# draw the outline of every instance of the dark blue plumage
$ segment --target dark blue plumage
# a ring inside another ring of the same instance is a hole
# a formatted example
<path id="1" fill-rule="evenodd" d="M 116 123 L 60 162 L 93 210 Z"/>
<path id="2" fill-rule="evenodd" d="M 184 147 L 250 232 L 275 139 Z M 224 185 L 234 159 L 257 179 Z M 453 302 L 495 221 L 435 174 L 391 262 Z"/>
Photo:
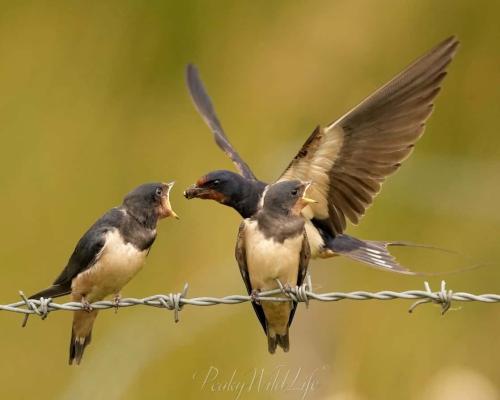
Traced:
<path id="1" fill-rule="evenodd" d="M 325 127 L 317 126 L 277 181 L 297 179 L 312 182 L 309 196 L 318 202 L 304 209 L 303 215 L 306 220 L 306 229 L 313 257 L 327 258 L 340 254 L 385 270 L 403 273 L 412 273 L 399 264 L 390 254 L 387 247 L 394 244 L 408 245 L 400 242 L 364 241 L 344 234 L 348 221 L 357 224 L 380 190 L 382 184 L 388 176 L 397 171 L 401 164 L 411 153 L 416 143 L 423 133 L 425 124 L 433 109 L 433 102 L 440 91 L 442 82 L 446 75 L 446 69 L 457 50 L 458 42 L 455 37 L 450 37 L 439 44 L 340 118 Z M 234 209 L 244 218 L 252 217 L 258 210 L 267 184 L 258 180 L 228 140 L 196 68 L 192 65 L 187 66 L 187 85 L 196 108 L 213 133 L 217 145 L 229 156 L 241 175 L 223 170 L 208 173 L 185 191 L 186 198 L 211 199 Z"/>
<path id="2" fill-rule="evenodd" d="M 156 238 L 156 226 L 159 219 L 176 215 L 171 208 L 169 200 L 169 192 L 173 184 L 153 183 L 141 185 L 125 197 L 122 205 L 111 209 L 94 223 L 78 242 L 66 266 L 50 287 L 35 294 L 29 298 L 51 298 L 71 294 L 74 301 L 81 301 L 88 311 L 76 311 L 74 315 L 69 362 L 79 364 L 85 348 L 90 342 L 93 323 L 97 314 L 97 310 L 90 310 L 89 303 L 103 299 L 107 295 L 114 294 L 117 299 L 121 288 L 140 270 L 150 249 Z"/>

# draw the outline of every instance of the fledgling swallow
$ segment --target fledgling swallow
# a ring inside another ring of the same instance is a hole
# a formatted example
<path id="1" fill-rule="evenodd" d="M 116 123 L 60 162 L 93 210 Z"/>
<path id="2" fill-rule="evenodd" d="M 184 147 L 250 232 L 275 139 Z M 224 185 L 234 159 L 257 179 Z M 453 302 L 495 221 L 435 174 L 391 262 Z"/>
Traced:
<path id="1" fill-rule="evenodd" d="M 441 84 L 446 75 L 446 69 L 456 52 L 459 41 L 454 37 L 450 37 L 442 42 L 337 120 L 325 127 L 317 127 L 278 180 L 299 180 L 312 182 L 310 196 L 318 202 L 307 207 L 301 212 L 306 219 L 306 230 L 313 258 L 327 258 L 337 255 L 343 255 L 373 266 L 400 273 L 411 273 L 408 269 L 400 265 L 388 251 L 388 245 L 410 245 L 405 243 L 362 240 L 344 234 L 348 221 L 357 224 L 380 190 L 385 178 L 394 173 L 411 153 L 415 144 L 424 132 L 425 123 L 433 109 L 433 103 L 441 88 Z M 205 175 L 184 192 L 186 198 L 211 199 L 234 209 L 244 218 L 252 217 L 257 211 L 267 184 L 257 179 L 248 166 L 230 143 L 215 112 L 214 108 L 195 67 L 187 65 L 187 85 L 196 108 L 212 131 L 217 144 L 232 160 L 240 174 L 225 170 L 214 171 Z"/>
<path id="2" fill-rule="evenodd" d="M 116 302 L 120 300 L 120 291 L 141 269 L 157 235 L 158 220 L 172 216 L 178 218 L 170 205 L 169 194 L 174 182 L 170 183 L 150 183 L 141 185 L 126 195 L 121 206 L 113 208 L 104 214 L 83 236 L 79 241 L 63 271 L 50 287 L 31 296 L 30 299 L 51 298 L 71 294 L 73 301 L 83 302 L 85 310 L 74 312 L 69 354 L 69 364 L 80 364 L 85 348 L 90 344 L 93 325 L 98 312 L 90 308 L 90 303 L 102 300 L 107 296 L 113 294 Z"/>
<path id="3" fill-rule="evenodd" d="M 306 275 L 310 256 L 310 250 L 305 229 L 305 220 L 301 214 L 302 209 L 316 202 L 304 196 L 310 184 L 295 180 L 287 180 L 270 185 L 263 196 L 262 206 L 252 217 L 244 219 L 240 226 L 235 254 L 239 265 L 240 271 L 248 292 L 253 297 L 261 291 L 273 290 L 279 287 L 277 280 L 284 286 L 297 286 L 302 284 Z M 266 334 L 268 339 L 268 352 L 274 353 L 278 345 L 286 352 L 289 350 L 289 327 L 292 322 L 297 305 L 295 302 L 253 301 L 252 304 Z"/>

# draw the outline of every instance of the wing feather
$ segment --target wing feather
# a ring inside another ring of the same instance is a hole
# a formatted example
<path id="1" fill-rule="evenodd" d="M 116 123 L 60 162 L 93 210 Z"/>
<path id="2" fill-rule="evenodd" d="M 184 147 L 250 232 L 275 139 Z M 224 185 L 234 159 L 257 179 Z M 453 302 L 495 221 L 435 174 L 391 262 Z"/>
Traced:
<path id="1" fill-rule="evenodd" d="M 106 229 L 97 229 L 99 230 L 90 229 L 79 241 L 66 266 L 58 278 L 54 281 L 54 285 L 70 284 L 73 279 L 80 273 L 90 268 L 98 261 L 104 250 L 105 246 L 105 235 L 108 230 Z"/>
<path id="2" fill-rule="evenodd" d="M 186 80 L 190 95 L 197 110 L 213 133 L 216 143 L 230 158 L 238 170 L 245 178 L 255 180 L 256 178 L 249 167 L 239 155 L 228 139 L 224 131 L 218 118 L 210 98 L 207 93 L 197 69 L 194 65 L 189 64 L 186 69 Z"/>
<path id="3" fill-rule="evenodd" d="M 301 286 L 303 283 L 307 275 L 308 267 L 311 253 L 310 252 L 310 248 L 309 243 L 306 232 L 304 230 L 304 236 L 302 244 L 301 252 L 300 252 L 297 281 L 297 286 Z M 299 303 L 294 302 L 294 306 L 290 314 L 288 322 L 288 326 L 290 326 L 293 320 L 298 304 Z"/>
<path id="4" fill-rule="evenodd" d="M 246 287 L 249 296 L 252 292 L 252 288 L 248 271 L 247 260 L 246 256 L 245 235 L 245 220 L 240 225 L 237 240 L 235 252 L 235 256 L 238 263 L 240 272 Z M 265 333 L 267 334 L 266 321 L 265 315 L 262 306 L 252 301 L 252 305 L 257 316 L 263 328 Z"/>
<path id="5" fill-rule="evenodd" d="M 438 45 L 428 53 L 413 63 L 397 76 L 339 119 L 324 128 L 317 127 L 280 178 L 280 180 L 297 179 L 314 182 L 307 193 L 319 203 L 310 206 L 314 218 L 330 221 L 331 234 L 338 234 L 344 231 L 348 220 L 356 225 L 379 191 L 387 176 L 395 172 L 411 153 L 415 144 L 424 132 L 425 124 L 433 109 L 433 102 L 440 91 L 440 86 L 446 75 L 445 69 L 451 61 L 459 44 L 455 37 L 450 37 Z"/>

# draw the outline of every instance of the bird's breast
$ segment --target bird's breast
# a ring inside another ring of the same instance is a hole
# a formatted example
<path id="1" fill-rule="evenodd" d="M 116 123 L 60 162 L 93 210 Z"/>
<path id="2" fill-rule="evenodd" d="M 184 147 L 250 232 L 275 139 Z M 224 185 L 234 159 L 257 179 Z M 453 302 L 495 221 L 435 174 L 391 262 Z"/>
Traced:
<path id="1" fill-rule="evenodd" d="M 276 241 L 271 238 L 266 238 L 258 228 L 256 221 L 246 221 L 246 229 L 245 242 L 248 270 L 251 284 L 254 289 L 266 290 L 278 287 L 276 279 L 279 279 L 283 284 L 288 283 L 293 286 L 297 283 L 298 270 L 300 258 L 300 253 L 302 249 L 303 233 L 294 236 L 286 239 L 282 242 Z"/>
<path id="2" fill-rule="evenodd" d="M 118 293 L 137 273 L 142 267 L 148 253 L 147 249 L 142 251 L 130 243 L 125 242 L 117 229 L 107 232 L 105 244 L 97 261 L 92 267 L 78 275 L 73 282 L 73 290 L 85 294 L 90 301 L 95 301 L 101 299 L 110 294 Z"/>

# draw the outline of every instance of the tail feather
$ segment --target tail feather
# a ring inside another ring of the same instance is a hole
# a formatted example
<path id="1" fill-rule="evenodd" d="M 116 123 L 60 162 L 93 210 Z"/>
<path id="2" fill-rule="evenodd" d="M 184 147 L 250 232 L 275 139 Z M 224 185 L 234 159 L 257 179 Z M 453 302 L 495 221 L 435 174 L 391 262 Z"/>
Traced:
<path id="1" fill-rule="evenodd" d="M 53 298 L 63 296 L 71 293 L 71 286 L 69 285 L 62 285 L 56 284 L 49 287 L 30 296 L 29 299 L 38 299 L 42 297 L 45 298 Z"/>
<path id="2" fill-rule="evenodd" d="M 362 262 L 371 266 L 395 272 L 415 275 L 409 269 L 399 264 L 395 257 L 390 254 L 388 247 L 392 245 L 415 247 L 424 247 L 426 246 L 408 244 L 403 242 L 388 242 L 380 241 L 362 240 L 346 235 L 338 235 L 327 243 L 327 247 L 334 252 L 353 259 Z"/>
<path id="3" fill-rule="evenodd" d="M 83 356 L 85 348 L 91 343 L 92 331 L 93 325 L 98 312 L 96 309 L 90 312 L 84 311 L 75 311 L 74 316 L 69 351 L 69 364 L 71 365 L 75 363 L 79 365 Z"/>
<path id="4" fill-rule="evenodd" d="M 83 337 L 79 337 L 75 336 L 74 330 L 72 330 L 71 341 L 70 339 L 69 356 L 69 365 L 72 365 L 74 361 L 78 365 L 80 364 L 85 348 L 91 343 L 92 331 L 87 336 Z"/>
<path id="5" fill-rule="evenodd" d="M 268 339 L 268 350 L 270 354 L 274 354 L 276 350 L 277 346 L 281 347 L 284 352 L 288 352 L 290 347 L 289 342 L 289 332 L 287 327 L 287 331 L 284 335 L 276 334 L 272 329 L 268 329 L 267 337 Z"/>
<path id="6" fill-rule="evenodd" d="M 289 350 L 289 336 L 288 332 L 284 335 L 278 335 L 276 336 L 278 345 L 282 348 L 284 352 L 288 352 Z"/>
<path id="7" fill-rule="evenodd" d="M 390 242 L 380 241 L 362 240 L 346 235 L 338 235 L 334 238 L 327 241 L 326 247 L 334 253 L 362 262 L 372 267 L 403 274 L 421 276 L 439 276 L 453 274 L 470 271 L 492 265 L 485 263 L 474 263 L 470 266 L 449 271 L 443 272 L 413 272 L 398 262 L 389 252 L 388 247 L 405 247 L 429 249 L 450 254 L 458 255 L 462 258 L 469 258 L 462 255 L 458 252 L 434 246 L 400 241 Z"/>
<path id="8" fill-rule="evenodd" d="M 268 339 L 268 350 L 270 354 L 274 354 L 276 350 L 277 344 L 277 340 L 276 336 L 270 336 L 269 333 L 267 337 Z"/>

